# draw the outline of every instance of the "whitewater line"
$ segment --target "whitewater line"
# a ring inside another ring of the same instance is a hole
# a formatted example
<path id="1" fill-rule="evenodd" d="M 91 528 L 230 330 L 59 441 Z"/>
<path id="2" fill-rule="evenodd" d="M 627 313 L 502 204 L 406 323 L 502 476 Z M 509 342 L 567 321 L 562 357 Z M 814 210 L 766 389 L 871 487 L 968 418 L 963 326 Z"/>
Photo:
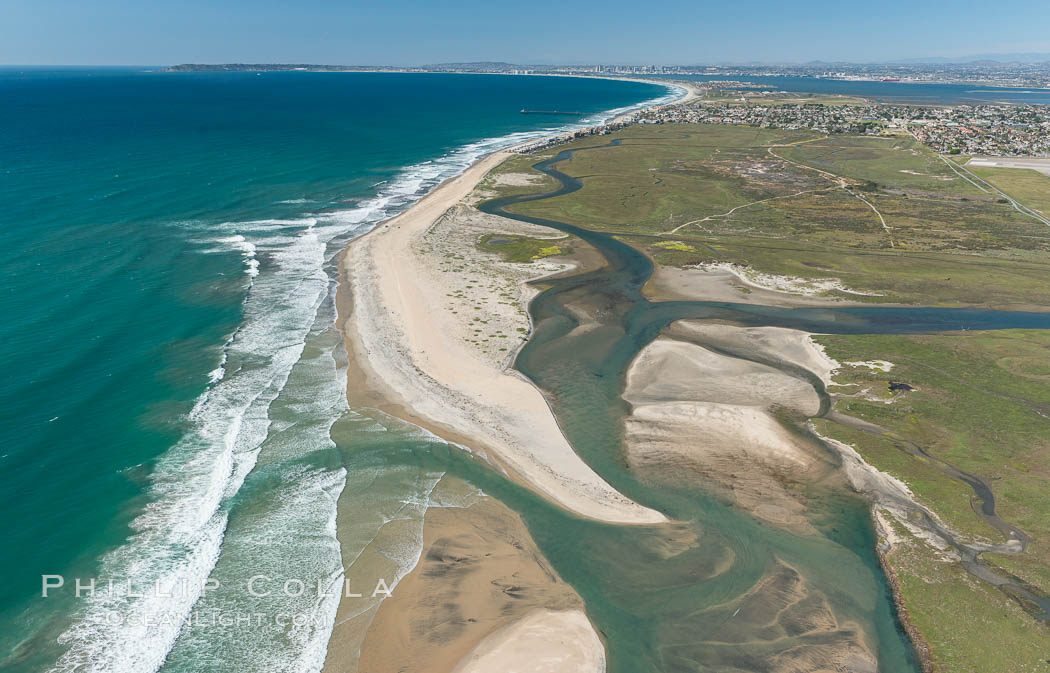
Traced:
<path id="1" fill-rule="evenodd" d="M 302 360 L 305 345 L 326 295 L 328 247 L 335 239 L 359 234 L 410 206 L 443 180 L 463 172 L 482 155 L 552 133 L 551 128 L 484 139 L 457 148 L 434 160 L 414 164 L 401 171 L 388 187 L 352 209 L 324 215 L 320 228 L 318 220 L 234 222 L 237 233 L 223 241 L 243 254 L 250 293 L 246 293 L 246 319 L 224 345 L 220 367 L 212 373 L 215 381 L 200 394 L 189 417 L 194 425 L 161 458 L 152 477 L 151 501 L 132 524 L 135 533 L 123 544 L 107 553 L 102 560 L 104 574 L 159 582 L 166 590 L 209 577 L 223 551 L 228 522 L 228 504 L 254 469 L 262 446 L 271 435 L 270 406 L 283 394 L 293 367 Z M 161 668 L 181 635 L 181 625 L 201 597 L 203 587 L 176 600 L 167 596 L 161 601 L 126 593 L 87 602 L 58 642 L 70 646 L 51 670 L 57 672 L 153 673 Z M 669 95 L 591 116 L 562 128 L 561 132 L 583 128 L 644 107 L 672 102 L 687 95 L 685 88 L 668 84 Z M 165 624 L 124 628 L 106 622 L 106 614 L 123 617 L 162 618 Z M 277 271 L 260 273 L 256 256 L 257 247 L 268 243 Z M 245 237 L 252 230 L 260 234 L 297 227 L 296 236 Z M 227 367 L 230 355 L 241 368 Z"/>

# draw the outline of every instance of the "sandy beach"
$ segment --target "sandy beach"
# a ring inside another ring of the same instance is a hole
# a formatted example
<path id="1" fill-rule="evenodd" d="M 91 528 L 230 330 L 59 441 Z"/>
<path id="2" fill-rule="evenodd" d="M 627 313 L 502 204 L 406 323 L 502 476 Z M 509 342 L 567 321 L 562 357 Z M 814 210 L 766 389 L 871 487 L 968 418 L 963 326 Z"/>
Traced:
<path id="1" fill-rule="evenodd" d="M 463 271 L 467 264 L 450 269 L 441 267 L 446 258 L 433 255 L 425 240 L 427 233 L 452 208 L 469 195 L 484 175 L 509 155 L 498 152 L 479 161 L 461 175 L 440 186 L 407 211 L 351 243 L 341 259 L 343 288 L 352 308 L 342 324 L 348 349 L 362 377 L 347 386 L 352 399 L 362 383 L 379 396 L 377 407 L 475 451 L 481 451 L 531 488 L 578 515 L 619 523 L 655 523 L 665 520 L 662 515 L 632 502 L 610 487 L 578 457 L 566 440 L 541 393 L 526 379 L 467 340 L 467 335 L 475 334 L 474 318 L 487 319 L 491 312 L 480 305 L 470 312 L 445 310 L 449 297 L 477 289 L 476 278 Z M 466 245 L 460 251 L 466 257 L 488 255 Z M 514 234 L 520 225 L 507 221 L 504 230 Z M 486 333 L 494 334 L 492 324 L 483 326 Z"/>
<path id="2" fill-rule="evenodd" d="M 577 239 L 572 242 L 572 257 L 545 258 L 528 264 L 510 263 L 476 246 L 483 235 L 494 234 L 563 239 L 562 232 L 480 213 L 472 205 L 488 196 L 484 178 L 512 153 L 504 150 L 480 159 L 462 174 L 446 181 L 405 212 L 351 243 L 340 257 L 339 319 L 348 354 L 347 394 L 352 406 L 374 408 L 418 426 L 462 447 L 510 478 L 579 516 L 620 524 L 654 524 L 668 521 L 661 513 L 636 504 L 611 487 L 573 452 L 541 392 L 510 365 L 532 328 L 526 306 L 538 290 L 527 281 L 603 263 L 598 253 Z M 517 516 L 493 500 L 462 510 L 429 510 L 424 521 L 424 550 L 415 568 L 399 583 L 397 596 L 382 602 L 373 616 L 343 602 L 325 670 L 372 670 L 489 671 L 497 660 L 502 671 L 532 666 L 542 650 L 542 671 L 605 671 L 604 647 L 583 611 L 580 598 L 547 567 Z M 450 588 L 435 547 L 457 547 L 454 559 L 478 558 L 470 580 Z M 534 585 L 529 600 L 515 600 L 493 613 L 492 583 L 501 578 L 518 586 Z M 458 630 L 451 637 L 426 642 L 420 634 L 450 625 Z M 499 175 L 502 182 L 529 184 L 533 176 Z M 439 608 L 432 601 L 436 594 L 450 598 Z M 441 613 L 454 603 L 456 615 Z M 689 98 L 696 90 L 685 86 Z"/>
<path id="3" fill-rule="evenodd" d="M 526 265 L 502 262 L 497 255 L 478 250 L 475 243 L 485 232 L 560 238 L 560 233 L 481 214 L 469 205 L 477 183 L 507 155 L 487 156 L 458 178 L 448 181 L 409 210 L 351 244 L 341 260 L 340 314 L 350 361 L 347 391 L 352 404 L 373 406 L 463 446 L 552 501 L 580 515 L 618 523 L 638 524 L 664 522 L 662 514 L 635 504 L 610 487 L 581 460 L 566 441 L 539 390 L 509 367 L 528 330 L 527 302 L 537 292 L 524 281 L 573 268 L 567 260 L 545 260 Z M 547 567 L 517 516 L 496 502 L 462 511 L 430 510 L 425 517 L 422 559 L 398 586 L 396 597 L 383 601 L 360 641 L 360 619 L 346 622 L 347 639 L 334 632 L 326 670 L 342 671 L 359 657 L 359 670 L 435 672 L 490 670 L 495 660 L 503 671 L 528 663 L 541 650 L 548 671 L 604 671 L 604 650 L 575 593 Z M 507 603 L 498 585 L 517 586 L 514 595 L 528 598 Z M 455 560 L 456 573 L 441 564 L 446 555 Z M 348 615 L 351 606 L 341 606 L 341 615 Z"/>

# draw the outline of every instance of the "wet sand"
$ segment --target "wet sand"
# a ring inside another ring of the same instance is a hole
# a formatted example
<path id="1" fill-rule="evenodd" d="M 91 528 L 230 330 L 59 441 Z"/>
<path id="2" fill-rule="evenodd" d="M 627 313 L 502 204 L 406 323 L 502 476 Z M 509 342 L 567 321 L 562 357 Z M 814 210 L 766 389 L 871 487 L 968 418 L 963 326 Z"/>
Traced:
<path id="1" fill-rule="evenodd" d="M 510 479 L 527 486 L 578 515 L 618 523 L 653 523 L 667 520 L 660 513 L 635 504 L 610 487 L 577 456 L 563 436 L 545 400 L 533 384 L 509 367 L 531 326 L 525 307 L 538 290 L 526 281 L 571 271 L 593 270 L 605 262 L 586 242 L 573 242 L 573 259 L 552 259 L 529 265 L 498 264 L 495 255 L 479 252 L 475 243 L 485 232 L 560 238 L 561 232 L 481 214 L 471 205 L 484 195 L 475 187 L 509 152 L 484 157 L 459 176 L 445 182 L 409 210 L 352 243 L 340 257 L 341 287 L 337 294 L 338 322 L 347 346 L 347 394 L 353 408 L 372 408 L 412 423 L 466 449 Z M 560 630 L 576 634 L 560 643 L 548 642 L 546 651 L 563 670 L 603 670 L 605 654 L 573 591 L 562 584 L 558 591 L 539 592 L 549 599 L 520 602 L 520 609 L 505 608 L 500 618 L 466 618 L 461 635 L 426 648 L 416 638 L 399 652 L 447 671 L 470 652 L 488 667 L 495 658 L 512 664 L 520 654 L 494 631 L 528 638 Z M 424 619 L 427 611 L 415 602 L 435 593 L 434 580 L 417 567 L 399 582 L 398 597 L 361 605 L 345 599 L 340 605 L 325 670 L 339 671 L 387 665 L 376 644 L 409 637 L 395 625 L 418 612 Z M 429 537 L 455 526 L 444 519 L 451 517 L 480 537 L 466 546 L 489 549 L 499 541 L 473 521 L 493 504 L 451 514 L 452 510 L 428 511 L 423 529 Z M 447 267 L 450 257 L 482 270 L 489 284 L 482 289 L 477 279 Z M 491 580 L 505 566 L 487 555 L 479 576 Z M 477 597 L 464 608 L 476 611 L 500 602 Z M 486 308 L 483 331 L 493 338 L 480 339 L 475 309 Z M 379 534 L 384 538 L 396 536 L 398 526 L 388 525 Z M 353 564 L 375 569 L 386 565 L 358 559 Z M 519 560 L 512 575 L 520 581 L 523 561 Z M 542 559 L 533 553 L 532 566 L 543 567 Z M 534 608 L 522 622 L 513 624 L 530 606 Z M 491 301 L 493 292 L 512 301 Z M 687 98 L 695 96 L 695 88 L 686 85 Z M 519 552 L 530 545 L 515 542 Z M 547 575 L 553 587 L 561 581 Z"/>
<path id="2" fill-rule="evenodd" d="M 809 383 L 764 364 L 739 359 L 683 341 L 660 337 L 641 350 L 629 368 L 624 398 L 632 408 L 625 421 L 625 436 L 631 468 L 642 473 L 692 475 L 758 518 L 802 534 L 815 532 L 805 515 L 806 501 L 793 490 L 792 484 L 815 483 L 832 468 L 816 446 L 801 440 L 781 425 L 774 414 L 779 410 L 803 416 L 816 415 L 820 408 L 819 396 Z"/>
<path id="3" fill-rule="evenodd" d="M 632 502 L 613 489 L 576 456 L 536 387 L 508 367 L 514 350 L 494 349 L 488 339 L 478 341 L 469 306 L 485 299 L 459 270 L 442 268 L 451 230 L 468 223 L 471 231 L 517 232 L 509 221 L 483 218 L 470 210 L 469 197 L 475 185 L 498 161 L 466 180 L 452 180 L 408 212 L 351 245 L 340 264 L 350 292 L 340 291 L 340 313 L 352 360 L 347 394 L 465 446 L 564 508 L 589 518 L 621 523 L 663 522 L 662 516 Z M 668 456 L 694 463 L 696 436 L 714 435 L 708 450 L 736 445 L 743 454 L 721 455 L 706 467 L 712 474 L 728 472 L 743 459 L 770 466 L 755 482 L 726 483 L 744 509 L 782 527 L 809 534 L 803 503 L 788 490 L 769 498 L 768 486 L 788 474 L 802 482 L 827 467 L 779 426 L 771 411 L 784 407 L 804 416 L 816 413 L 821 400 L 796 377 L 755 362 L 745 363 L 689 342 L 660 338 L 643 366 L 635 388 L 625 395 L 636 411 L 628 421 L 628 448 L 634 421 L 636 445 L 649 442 L 660 462 Z M 398 595 L 382 604 L 361 648 L 361 670 L 512 670 L 541 655 L 551 670 L 603 670 L 605 652 L 578 605 L 516 603 L 509 619 L 494 619 L 483 613 L 500 598 L 456 584 L 448 562 L 470 564 L 474 550 L 498 548 L 505 542 L 475 522 L 469 524 L 470 532 L 449 534 L 451 553 L 433 549 L 441 530 L 463 530 L 462 526 L 427 512 L 424 558 L 401 582 Z M 838 641 L 833 645 L 809 647 L 792 655 L 774 654 L 780 638 L 771 632 L 770 658 L 785 657 L 784 664 L 833 665 L 859 671 L 875 670 L 872 654 L 854 623 L 836 619 L 827 605 L 816 606 L 807 584 L 792 567 L 785 566 L 752 591 L 758 604 L 768 601 L 758 595 L 786 596 L 781 585 L 796 587 L 785 600 L 785 634 L 798 632 L 794 620 L 811 621 L 813 609 L 822 617 L 803 630 L 807 639 Z M 828 374 L 805 333 L 777 328 L 736 328 L 749 331 L 721 337 L 742 338 L 826 381 Z M 485 557 L 474 573 L 489 591 L 501 585 L 507 566 Z M 459 245 L 465 267 L 480 263 L 482 255 L 473 245 Z M 689 383 L 698 376 L 717 382 L 717 398 Z M 509 311 L 495 322 L 505 328 L 514 328 L 517 315 Z M 516 299 L 520 307 L 531 297 L 522 277 Z M 447 625 L 457 626 L 447 637 L 431 638 Z M 448 598 L 440 606 L 428 603 L 435 595 Z M 821 303 L 808 296 L 801 303 Z"/>
<path id="4" fill-rule="evenodd" d="M 497 255 L 477 249 L 476 242 L 485 232 L 558 238 L 562 233 L 483 214 L 471 208 L 476 184 L 507 155 L 488 156 L 459 177 L 445 183 L 409 210 L 351 244 L 341 258 L 342 285 L 336 299 L 348 354 L 347 394 L 353 408 L 371 407 L 414 424 L 464 448 L 502 473 L 578 515 L 612 522 L 637 524 L 665 521 L 663 515 L 633 503 L 606 484 L 571 450 L 543 397 L 532 383 L 509 368 L 513 357 L 531 327 L 525 307 L 538 290 L 525 283 L 531 279 L 599 266 L 599 255 L 584 243 L 574 242 L 574 258 L 545 260 L 528 265 L 503 263 Z M 548 643 L 542 652 L 565 671 L 604 670 L 604 649 L 582 610 L 580 598 L 552 572 L 535 548 L 517 515 L 493 501 L 464 510 L 431 509 L 424 524 L 425 549 L 419 565 L 401 580 L 393 597 L 380 602 L 342 601 L 329 647 L 325 671 L 451 671 L 471 655 L 478 661 L 471 666 L 490 666 L 495 658 L 517 666 L 522 652 L 503 638 L 539 638 Z M 453 582 L 435 564 L 442 554 L 435 546 L 454 547 L 453 559 L 476 561 L 469 575 Z M 574 635 L 556 642 L 540 635 L 551 631 Z M 396 526 L 382 532 L 389 544 L 398 533 Z M 366 570 L 376 566 L 367 559 L 354 564 Z"/>
<path id="5" fill-rule="evenodd" d="M 562 667 L 529 670 L 600 671 L 599 661 L 604 662 L 604 649 L 582 610 L 582 599 L 554 571 L 539 552 L 517 514 L 490 497 L 467 508 L 432 508 L 426 513 L 423 551 L 417 567 L 400 582 L 393 596 L 383 602 L 365 638 L 360 659 L 361 672 L 444 673 L 452 671 L 513 670 L 521 664 L 521 652 L 513 641 L 530 642 L 527 655 L 555 657 Z M 541 634 L 558 634 L 562 639 L 553 641 Z"/>

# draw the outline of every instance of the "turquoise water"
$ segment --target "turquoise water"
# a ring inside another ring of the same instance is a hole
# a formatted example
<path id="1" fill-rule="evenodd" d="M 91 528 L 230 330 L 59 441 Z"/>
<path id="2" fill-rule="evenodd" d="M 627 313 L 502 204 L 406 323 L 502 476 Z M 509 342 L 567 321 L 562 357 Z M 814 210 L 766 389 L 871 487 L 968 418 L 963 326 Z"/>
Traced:
<path id="1" fill-rule="evenodd" d="M 1 69 L 0 79 L 0 265 L 3 277 L 0 402 L 0 531 L 9 551 L 0 557 L 0 669 L 17 671 L 60 670 L 251 670 L 262 656 L 274 669 L 311 670 L 324 655 L 324 627 L 252 632 L 217 628 L 179 628 L 190 607 L 227 608 L 236 597 L 219 589 L 200 599 L 199 581 L 252 569 L 307 579 L 339 571 L 339 549 L 334 537 L 334 505 L 347 474 L 330 437 L 331 426 L 347 414 L 340 381 L 341 347 L 332 329 L 333 255 L 345 243 L 492 149 L 667 94 L 665 88 L 636 83 L 538 77 L 323 73 L 164 73 L 127 69 Z M 119 586 L 108 594 L 74 600 L 70 585 L 40 598 L 42 574 L 115 579 Z M 281 607 L 330 614 L 335 603 L 302 597 Z M 521 116 L 520 108 L 581 110 L 578 117 Z M 171 597 L 133 595 L 159 582 Z"/>

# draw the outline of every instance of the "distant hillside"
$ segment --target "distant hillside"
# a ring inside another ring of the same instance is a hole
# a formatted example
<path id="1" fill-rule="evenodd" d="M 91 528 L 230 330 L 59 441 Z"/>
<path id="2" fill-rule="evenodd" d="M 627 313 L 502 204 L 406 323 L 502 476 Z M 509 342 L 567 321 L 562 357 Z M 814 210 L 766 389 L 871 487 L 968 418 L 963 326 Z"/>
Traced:
<path id="1" fill-rule="evenodd" d="M 898 64 L 969 64 L 992 63 L 996 64 L 1015 63 L 1039 63 L 1050 62 L 1050 53 L 1024 52 L 1017 53 L 999 53 L 983 54 L 955 57 L 932 57 L 897 60 L 890 63 Z"/>
<path id="2" fill-rule="evenodd" d="M 531 67 L 504 62 L 497 62 L 483 61 L 481 62 L 449 63 L 430 64 L 421 67 L 424 69 L 431 70 L 447 70 L 468 71 L 475 70 L 480 71 L 503 70 L 510 70 Z"/>
<path id="3" fill-rule="evenodd" d="M 201 72 L 240 71 L 315 71 L 324 72 L 353 71 L 402 71 L 423 70 L 419 68 L 401 68 L 386 66 L 362 66 L 340 65 L 304 64 L 254 64 L 233 63 L 229 64 L 181 64 L 167 67 L 166 72 Z"/>

